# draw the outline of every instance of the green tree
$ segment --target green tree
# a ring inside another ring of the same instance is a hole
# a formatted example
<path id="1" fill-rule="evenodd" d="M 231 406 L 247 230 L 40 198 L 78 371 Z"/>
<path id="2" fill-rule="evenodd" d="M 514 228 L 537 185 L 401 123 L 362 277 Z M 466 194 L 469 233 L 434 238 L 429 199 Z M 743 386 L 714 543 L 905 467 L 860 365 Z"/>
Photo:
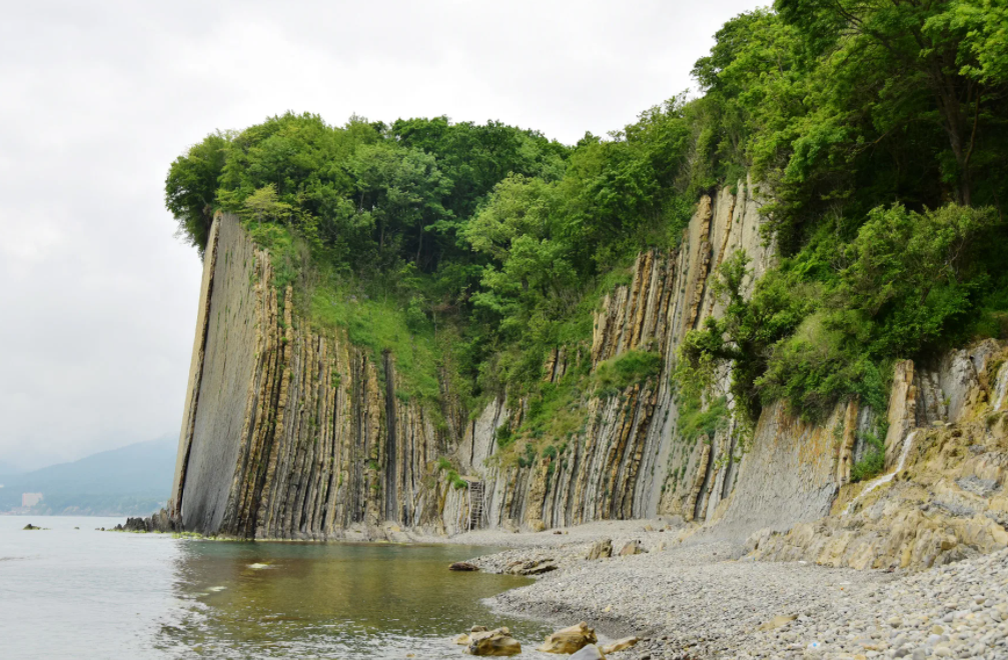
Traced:
<path id="1" fill-rule="evenodd" d="M 191 147 L 184 155 L 177 158 L 169 169 L 165 185 L 165 205 L 179 223 L 179 234 L 198 250 L 202 257 L 208 240 L 214 212 L 218 206 L 217 198 L 218 180 L 225 165 L 230 136 L 224 133 L 218 132 L 209 135 L 201 142 Z"/>

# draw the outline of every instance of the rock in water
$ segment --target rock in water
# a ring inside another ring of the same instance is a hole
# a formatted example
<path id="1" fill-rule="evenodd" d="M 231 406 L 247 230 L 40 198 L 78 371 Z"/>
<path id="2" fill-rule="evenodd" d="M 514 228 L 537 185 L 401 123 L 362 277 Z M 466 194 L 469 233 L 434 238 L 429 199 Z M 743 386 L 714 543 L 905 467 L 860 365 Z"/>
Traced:
<path id="1" fill-rule="evenodd" d="M 604 558 L 608 558 L 612 556 L 612 540 L 607 538 L 596 541 L 591 547 L 586 557 L 587 560 L 594 560 Z"/>
<path id="2" fill-rule="evenodd" d="M 37 530 L 41 530 L 43 528 L 36 526 L 35 526 L 30 523 L 23 528 L 23 531 Z"/>
<path id="3" fill-rule="evenodd" d="M 471 640 L 468 634 L 463 633 L 455 637 L 453 641 L 457 645 L 468 646 Z"/>
<path id="4" fill-rule="evenodd" d="M 597 643 L 597 636 L 587 623 L 582 621 L 578 624 L 557 631 L 549 635 L 542 646 L 538 650 L 546 653 L 569 654 L 575 653 L 587 645 Z"/>
<path id="5" fill-rule="evenodd" d="M 618 652 L 634 646 L 639 641 L 637 637 L 626 637 L 609 644 L 602 646 L 600 650 L 604 654 L 609 654 Z"/>
<path id="6" fill-rule="evenodd" d="M 605 656 L 597 646 L 593 644 L 589 644 L 569 657 L 569 660 L 605 660 Z"/>
<path id="7" fill-rule="evenodd" d="M 519 642 L 510 636 L 509 629 L 505 627 L 487 632 L 479 632 L 473 633 L 467 651 L 470 655 L 487 656 L 511 656 L 521 653 L 521 646 Z"/>
<path id="8" fill-rule="evenodd" d="M 468 562 L 461 561 L 453 563 L 449 566 L 449 570 L 454 571 L 460 571 L 465 572 L 478 571 L 479 569 L 476 565 Z"/>

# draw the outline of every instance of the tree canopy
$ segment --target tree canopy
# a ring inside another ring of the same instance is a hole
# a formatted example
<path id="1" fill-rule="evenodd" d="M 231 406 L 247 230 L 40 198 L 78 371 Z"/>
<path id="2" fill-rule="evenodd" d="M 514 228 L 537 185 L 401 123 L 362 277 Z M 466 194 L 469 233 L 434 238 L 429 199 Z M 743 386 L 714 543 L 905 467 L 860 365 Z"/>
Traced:
<path id="1" fill-rule="evenodd" d="M 482 125 L 443 117 L 399 119 L 389 124 L 352 116 L 344 126 L 331 126 L 316 115 L 287 113 L 241 131 L 212 133 L 172 163 L 166 181 L 166 203 L 185 238 L 202 251 L 215 210 L 234 211 L 277 256 L 299 244 L 316 270 L 312 308 L 354 315 L 365 305 L 392 300 L 403 317 L 401 330 L 360 321 L 358 339 L 387 351 L 401 346 L 400 335 L 450 339 L 452 369 L 475 395 L 511 389 L 536 392 L 547 353 L 590 340 L 590 314 L 601 290 L 624 277 L 631 260 L 642 248 L 675 246 L 701 194 L 751 178 L 772 203 L 763 209 L 782 259 L 747 298 L 738 293 L 747 265 L 741 257 L 727 260 L 719 288 L 728 312 L 687 338 L 678 379 L 700 382 L 713 364 L 732 364 L 736 402 L 754 417 L 765 401 L 785 398 L 811 415 L 850 395 L 877 405 L 891 360 L 919 356 L 970 337 L 1008 333 L 1008 265 L 1003 205 L 1008 198 L 1008 8 L 998 0 L 777 0 L 775 7 L 740 14 L 717 31 L 715 46 L 692 68 L 701 95 L 680 94 L 641 113 L 634 122 L 601 138 L 588 134 L 574 146 L 551 141 L 540 133 L 491 120 Z M 285 259 L 276 272 L 296 277 L 297 259 Z"/>

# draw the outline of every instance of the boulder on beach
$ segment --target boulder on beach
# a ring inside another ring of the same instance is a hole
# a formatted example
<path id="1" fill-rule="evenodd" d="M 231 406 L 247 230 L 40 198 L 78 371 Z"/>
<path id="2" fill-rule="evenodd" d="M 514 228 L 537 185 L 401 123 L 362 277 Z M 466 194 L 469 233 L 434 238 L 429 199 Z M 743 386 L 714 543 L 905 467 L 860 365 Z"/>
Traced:
<path id="1" fill-rule="evenodd" d="M 521 654 L 521 646 L 519 642 L 510 636 L 509 628 L 503 627 L 491 631 L 475 632 L 470 635 L 470 642 L 466 652 L 471 655 L 486 656 L 509 656 Z"/>
<path id="2" fill-rule="evenodd" d="M 569 656 L 569 660 L 605 660 L 605 656 L 599 648 L 594 644 L 587 645 L 577 652 Z"/>
<path id="3" fill-rule="evenodd" d="M 544 558 L 542 559 L 532 559 L 524 561 L 517 561 L 509 563 L 507 567 L 508 572 L 515 575 L 534 576 L 559 569 L 553 558 Z"/>
<path id="4" fill-rule="evenodd" d="M 567 654 L 575 653 L 589 644 L 597 643 L 597 637 L 593 629 L 588 627 L 587 623 L 583 621 L 575 625 L 557 631 L 549 635 L 543 644 L 538 650 L 546 653 Z"/>
<path id="5" fill-rule="evenodd" d="M 619 556 L 627 556 L 639 554 L 646 552 L 642 546 L 640 541 L 635 539 L 626 543 L 619 552 Z"/>
<path id="6" fill-rule="evenodd" d="M 477 571 L 479 570 L 478 566 L 469 562 L 462 561 L 458 562 L 454 562 L 449 566 L 449 570 L 453 571 L 468 572 Z"/>
<path id="7" fill-rule="evenodd" d="M 614 642 L 601 646 L 600 649 L 603 654 L 612 654 L 632 647 L 638 643 L 639 639 L 634 636 L 620 639 Z"/>
<path id="8" fill-rule="evenodd" d="M 586 559 L 590 561 L 604 558 L 608 558 L 612 556 L 612 540 L 607 538 L 605 539 L 601 539 L 593 543 L 586 556 Z"/>

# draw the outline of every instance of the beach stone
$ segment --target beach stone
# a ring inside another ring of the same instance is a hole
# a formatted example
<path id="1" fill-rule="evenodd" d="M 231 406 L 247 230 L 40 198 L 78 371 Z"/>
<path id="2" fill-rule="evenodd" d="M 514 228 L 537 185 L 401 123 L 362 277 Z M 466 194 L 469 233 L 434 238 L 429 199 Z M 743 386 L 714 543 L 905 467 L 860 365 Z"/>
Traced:
<path id="1" fill-rule="evenodd" d="M 593 644 L 589 644 L 572 655 L 569 656 L 569 660 L 605 660 L 605 656 L 597 646 Z"/>
<path id="2" fill-rule="evenodd" d="M 508 628 L 501 628 L 492 631 L 473 633 L 467 651 L 470 655 L 485 656 L 509 656 L 521 654 L 521 646 L 519 642 L 510 636 Z"/>
<path id="3" fill-rule="evenodd" d="M 797 615 L 778 615 L 758 627 L 758 631 L 771 631 L 782 627 L 797 619 Z"/>
<path id="4" fill-rule="evenodd" d="M 575 653 L 587 645 L 597 642 L 597 637 L 593 629 L 589 627 L 586 622 L 583 621 L 575 625 L 556 631 L 548 636 L 538 650 L 546 653 L 567 654 Z"/>
<path id="5" fill-rule="evenodd" d="M 557 570 L 558 566 L 552 558 L 538 559 L 525 561 L 513 562 L 508 566 L 508 572 L 512 574 L 529 576 L 541 574 Z"/>
<path id="6" fill-rule="evenodd" d="M 641 545 L 640 541 L 635 539 L 625 544 L 619 552 L 619 556 L 630 556 L 644 553 L 645 551 Z"/>
<path id="7" fill-rule="evenodd" d="M 612 556 L 612 540 L 607 538 L 605 539 L 601 539 L 593 543 L 586 556 L 586 559 L 590 561 L 604 558 L 608 558 Z"/>
<path id="8" fill-rule="evenodd" d="M 636 637 L 626 637 L 609 644 L 603 645 L 600 649 L 603 654 L 609 654 L 618 652 L 635 646 L 640 640 Z"/>

